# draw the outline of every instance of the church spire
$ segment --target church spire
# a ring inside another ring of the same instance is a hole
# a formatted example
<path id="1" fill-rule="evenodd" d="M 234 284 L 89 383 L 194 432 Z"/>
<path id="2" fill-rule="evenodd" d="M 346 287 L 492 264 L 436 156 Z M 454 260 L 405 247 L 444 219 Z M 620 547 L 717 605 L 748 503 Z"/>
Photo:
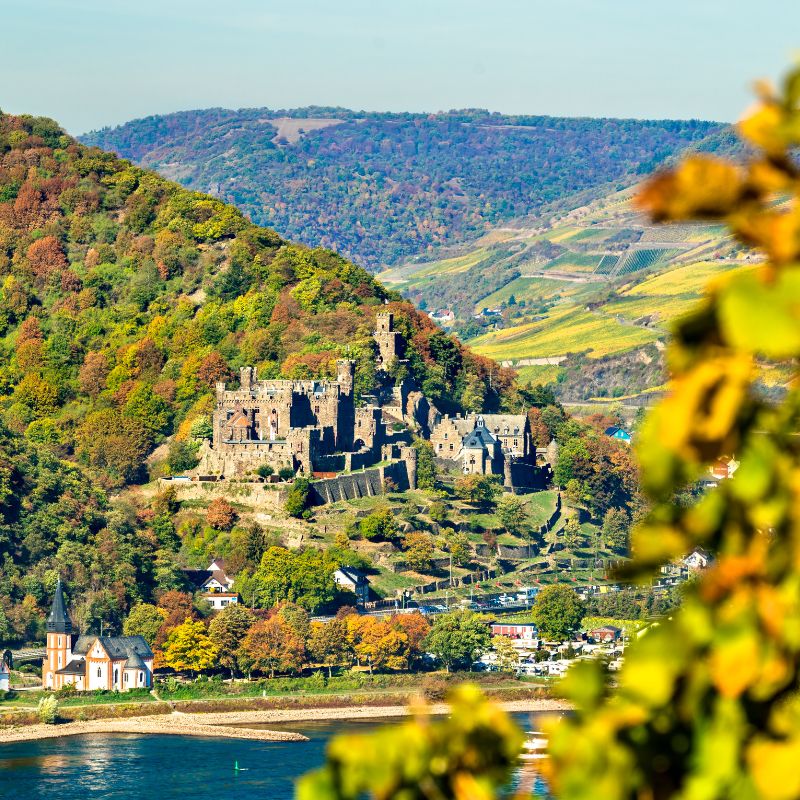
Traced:
<path id="1" fill-rule="evenodd" d="M 54 597 L 49 616 L 47 621 L 46 628 L 48 632 L 61 633 L 71 633 L 72 629 L 72 624 L 66 610 L 63 589 L 63 584 L 59 576 L 57 583 Z"/>

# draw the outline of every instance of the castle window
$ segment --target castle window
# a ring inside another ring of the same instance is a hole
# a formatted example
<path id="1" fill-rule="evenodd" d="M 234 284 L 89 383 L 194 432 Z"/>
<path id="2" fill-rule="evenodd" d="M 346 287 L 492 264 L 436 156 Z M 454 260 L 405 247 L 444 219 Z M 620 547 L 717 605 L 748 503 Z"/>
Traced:
<path id="1" fill-rule="evenodd" d="M 449 450 L 452 451 L 454 450 L 454 445 L 451 443 L 449 446 Z"/>
<path id="2" fill-rule="evenodd" d="M 58 647 L 60 648 L 62 645 L 62 638 L 60 635 L 58 638 Z"/>
<path id="3" fill-rule="evenodd" d="M 118 671 L 116 668 L 114 671 L 114 683 L 115 685 L 118 681 Z"/>
<path id="4" fill-rule="evenodd" d="M 515 447 L 518 446 L 518 440 L 516 439 L 514 439 L 513 443 Z"/>
<path id="5" fill-rule="evenodd" d="M 442 443 L 438 443 L 438 450 L 442 451 L 441 450 L 443 449 L 443 445 Z"/>
<path id="6" fill-rule="evenodd" d="M 315 405 L 314 408 L 314 412 L 315 414 L 319 414 L 319 409 L 320 409 L 319 405 Z"/>
<path id="7" fill-rule="evenodd" d="M 98 667 L 97 672 L 97 677 L 102 677 L 102 671 L 101 667 Z"/>
<path id="8" fill-rule="evenodd" d="M 129 675 L 128 672 L 125 672 L 124 675 L 124 682 L 127 683 L 129 679 Z"/>
<path id="9" fill-rule="evenodd" d="M 445 432 L 444 437 L 445 440 L 448 439 L 448 434 L 446 433 Z"/>
<path id="10" fill-rule="evenodd" d="M 58 667 L 61 668 L 62 666 L 62 655 L 60 652 L 58 655 Z"/>

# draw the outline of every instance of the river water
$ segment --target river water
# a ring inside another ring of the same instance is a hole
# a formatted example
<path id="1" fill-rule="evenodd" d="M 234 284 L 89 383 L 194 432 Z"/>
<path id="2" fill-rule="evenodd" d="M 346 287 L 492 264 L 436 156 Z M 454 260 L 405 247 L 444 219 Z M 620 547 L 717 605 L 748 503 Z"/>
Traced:
<path id="1" fill-rule="evenodd" d="M 50 800 L 69 797 L 94 798 L 101 800 L 189 800 L 202 797 L 223 797 L 227 800 L 292 800 L 295 778 L 323 763 L 325 746 L 330 737 L 340 732 L 360 732 L 393 722 L 371 720 L 362 722 L 301 723 L 279 727 L 299 732 L 309 737 L 309 742 L 266 742 L 232 739 L 212 739 L 176 736 L 113 734 L 75 737 L 0 745 L 0 798 L 12 800 Z M 518 718 L 525 728 L 531 724 L 527 714 Z M 537 784 L 537 796 L 546 797 L 543 785 Z M 237 761 L 242 770 L 237 774 L 233 768 Z"/>

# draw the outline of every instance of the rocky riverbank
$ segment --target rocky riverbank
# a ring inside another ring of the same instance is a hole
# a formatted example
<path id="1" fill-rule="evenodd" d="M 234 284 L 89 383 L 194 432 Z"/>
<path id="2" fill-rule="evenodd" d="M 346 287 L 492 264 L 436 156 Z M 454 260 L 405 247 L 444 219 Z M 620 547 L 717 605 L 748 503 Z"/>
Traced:
<path id="1" fill-rule="evenodd" d="M 245 727 L 251 725 L 286 724 L 296 722 L 398 717 L 409 714 L 409 707 L 401 705 L 337 708 L 300 708 L 226 712 L 201 714 L 176 712 L 169 714 L 121 719 L 105 719 L 69 722 L 53 725 L 22 725 L 0 730 L 0 744 L 66 736 L 108 734 L 144 734 L 175 735 L 246 739 L 266 741 L 305 741 L 306 737 L 298 733 Z M 543 699 L 504 702 L 500 704 L 508 712 L 547 712 L 562 711 L 568 708 L 563 702 Z M 449 710 L 445 704 L 437 704 L 431 708 L 433 713 L 444 714 Z"/>

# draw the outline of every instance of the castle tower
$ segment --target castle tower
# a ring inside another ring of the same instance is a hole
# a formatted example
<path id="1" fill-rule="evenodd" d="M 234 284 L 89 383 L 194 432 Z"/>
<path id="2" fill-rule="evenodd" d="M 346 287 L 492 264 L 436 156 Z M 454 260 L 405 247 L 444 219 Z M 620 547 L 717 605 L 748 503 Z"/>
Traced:
<path id="1" fill-rule="evenodd" d="M 53 601 L 46 625 L 47 636 L 46 647 L 46 656 L 43 664 L 42 677 L 43 688 L 60 689 L 64 678 L 57 674 L 58 670 L 64 667 L 71 661 L 72 653 L 72 623 L 67 613 L 61 578 L 59 576 Z"/>
<path id="2" fill-rule="evenodd" d="M 341 393 L 347 395 L 352 394 L 354 389 L 355 367 L 355 360 L 339 359 L 337 362 L 337 382 L 340 387 Z"/>
<path id="3" fill-rule="evenodd" d="M 381 312 L 376 315 L 376 329 L 374 337 L 379 349 L 378 368 L 385 370 L 392 361 L 403 357 L 403 340 L 401 334 L 394 330 L 393 314 L 389 312 Z"/>

